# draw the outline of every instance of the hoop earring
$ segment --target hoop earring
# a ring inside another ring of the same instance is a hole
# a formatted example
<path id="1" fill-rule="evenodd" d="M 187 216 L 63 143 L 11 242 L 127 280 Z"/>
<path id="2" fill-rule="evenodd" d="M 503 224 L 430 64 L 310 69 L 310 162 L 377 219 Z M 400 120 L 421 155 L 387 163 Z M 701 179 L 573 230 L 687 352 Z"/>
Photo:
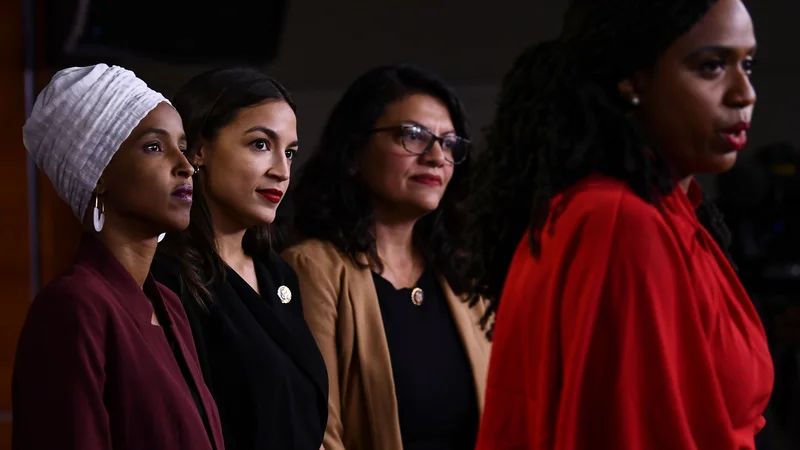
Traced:
<path id="1" fill-rule="evenodd" d="M 95 195 L 95 204 L 93 208 L 93 223 L 95 231 L 99 233 L 103 229 L 105 218 L 104 210 L 104 206 L 99 199 L 99 195 Z"/>

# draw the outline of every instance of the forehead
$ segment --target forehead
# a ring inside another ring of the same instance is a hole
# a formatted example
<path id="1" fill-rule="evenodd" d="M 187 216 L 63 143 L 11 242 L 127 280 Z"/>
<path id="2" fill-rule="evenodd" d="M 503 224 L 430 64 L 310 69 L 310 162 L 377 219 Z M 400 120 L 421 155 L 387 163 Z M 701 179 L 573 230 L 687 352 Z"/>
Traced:
<path id="1" fill-rule="evenodd" d="M 168 103 L 162 102 L 153 109 L 143 118 L 132 132 L 130 136 L 135 136 L 145 130 L 156 129 L 163 130 L 170 134 L 183 135 L 183 126 L 181 118 L 178 112 Z"/>
<path id="2" fill-rule="evenodd" d="M 453 130 L 453 126 L 449 111 L 445 103 L 438 99 L 429 95 L 423 94 L 412 94 L 401 99 L 387 106 L 383 114 L 376 125 L 379 126 L 396 125 L 405 122 L 416 122 L 436 132 L 445 132 Z"/>
<path id="3" fill-rule="evenodd" d="M 675 46 L 685 50 L 690 51 L 698 47 L 710 46 L 737 49 L 752 49 L 756 44 L 753 23 L 745 5 L 739 0 L 718 0 L 709 10 L 706 15 L 675 43 Z"/>
<path id="4" fill-rule="evenodd" d="M 263 127 L 287 135 L 284 137 L 296 139 L 296 126 L 297 122 L 295 113 L 286 101 L 271 101 L 262 104 L 242 109 L 236 116 L 230 126 L 238 130 L 248 130 L 254 127 Z"/>

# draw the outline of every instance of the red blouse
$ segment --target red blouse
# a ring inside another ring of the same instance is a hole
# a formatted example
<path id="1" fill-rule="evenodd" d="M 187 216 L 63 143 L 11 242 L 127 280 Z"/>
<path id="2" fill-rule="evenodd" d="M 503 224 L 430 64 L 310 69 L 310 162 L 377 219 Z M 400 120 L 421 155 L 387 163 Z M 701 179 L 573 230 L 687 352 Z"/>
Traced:
<path id="1" fill-rule="evenodd" d="M 479 433 L 478 450 L 530 449 L 577 450 L 754 450 L 754 436 L 765 424 L 762 414 L 772 391 L 773 369 L 765 335 L 757 313 L 731 266 L 707 231 L 699 223 L 694 210 L 700 199 L 699 187 L 694 182 L 687 195 L 680 188 L 662 199 L 662 211 L 638 198 L 622 181 L 594 175 L 553 200 L 551 209 L 559 214 L 543 233 L 541 258 L 535 259 L 530 253 L 527 234 L 520 242 L 508 274 L 495 329 L 485 409 Z"/>

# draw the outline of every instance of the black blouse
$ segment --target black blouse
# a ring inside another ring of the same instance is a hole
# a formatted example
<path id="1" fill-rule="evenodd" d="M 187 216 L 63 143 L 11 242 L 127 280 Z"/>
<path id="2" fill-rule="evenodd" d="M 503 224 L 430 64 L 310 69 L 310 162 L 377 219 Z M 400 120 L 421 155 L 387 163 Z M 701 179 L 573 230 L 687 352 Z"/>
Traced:
<path id="1" fill-rule="evenodd" d="M 175 262 L 160 254 L 154 260 L 152 271 L 157 280 L 177 293 L 181 298 L 191 325 L 204 377 L 218 406 L 227 450 L 257 450 L 275 448 L 290 450 L 318 450 L 322 442 L 327 421 L 328 380 L 324 362 L 303 316 L 298 280 L 293 269 L 276 254 L 254 260 L 260 296 L 233 269 L 227 268 L 225 280 L 217 282 L 211 287 L 214 303 L 208 312 L 202 308 L 181 289 L 182 285 Z M 285 304 L 280 301 L 277 290 L 282 286 L 289 288 L 292 299 Z"/>
<path id="2" fill-rule="evenodd" d="M 469 361 L 445 297 L 432 271 L 426 270 L 417 284 L 424 292 L 424 303 L 417 307 L 411 300 L 412 289 L 396 289 L 380 275 L 373 273 L 389 349 L 397 399 L 400 425 L 404 450 L 471 450 L 475 447 L 479 417 L 475 386 Z"/>

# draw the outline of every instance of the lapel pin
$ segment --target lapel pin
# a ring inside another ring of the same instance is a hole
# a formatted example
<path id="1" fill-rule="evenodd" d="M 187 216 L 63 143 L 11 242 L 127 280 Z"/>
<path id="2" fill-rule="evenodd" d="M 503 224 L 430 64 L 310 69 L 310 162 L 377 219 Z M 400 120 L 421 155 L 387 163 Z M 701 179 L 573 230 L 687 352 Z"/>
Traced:
<path id="1" fill-rule="evenodd" d="M 290 289 L 286 286 L 285 285 L 281 285 L 277 290 L 277 294 L 280 300 L 283 304 L 286 304 L 290 302 L 292 298 L 292 294 Z"/>

